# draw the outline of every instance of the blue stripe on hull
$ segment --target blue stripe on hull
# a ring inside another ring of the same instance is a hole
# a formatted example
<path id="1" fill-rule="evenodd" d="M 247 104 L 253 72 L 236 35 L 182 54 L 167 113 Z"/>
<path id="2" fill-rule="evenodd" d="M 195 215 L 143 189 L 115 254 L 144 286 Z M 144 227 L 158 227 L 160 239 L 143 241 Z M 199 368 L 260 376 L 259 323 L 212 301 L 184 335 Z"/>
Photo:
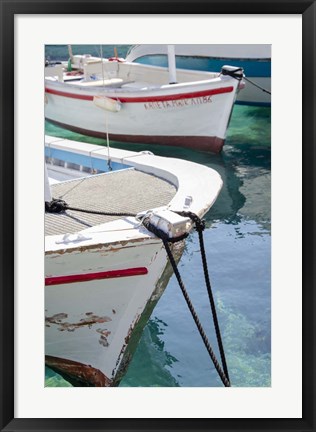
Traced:
<path id="1" fill-rule="evenodd" d="M 196 57 L 176 56 L 176 67 L 184 69 L 189 69 L 213 72 L 219 72 L 224 65 L 230 65 L 243 68 L 246 76 L 251 77 L 271 77 L 271 60 L 250 60 L 228 59 L 215 59 L 200 57 Z M 162 66 L 166 67 L 168 64 L 166 55 L 149 55 L 136 59 L 134 62 L 157 66 Z"/>
<path id="2" fill-rule="evenodd" d="M 56 149 L 49 147 L 45 147 L 45 157 L 52 158 L 60 160 L 64 162 L 72 163 L 80 166 L 81 165 L 87 168 L 95 169 L 100 171 L 105 172 L 109 171 L 109 166 L 108 168 L 107 160 L 96 158 L 63 150 Z M 129 166 L 111 161 L 111 167 L 113 171 L 129 168 Z"/>

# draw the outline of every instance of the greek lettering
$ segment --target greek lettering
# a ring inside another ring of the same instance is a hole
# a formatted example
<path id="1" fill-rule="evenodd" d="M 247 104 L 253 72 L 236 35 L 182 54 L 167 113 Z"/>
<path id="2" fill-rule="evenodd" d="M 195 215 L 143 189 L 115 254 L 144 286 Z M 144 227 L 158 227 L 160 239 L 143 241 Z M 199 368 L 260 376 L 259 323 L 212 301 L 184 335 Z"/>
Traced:
<path id="1" fill-rule="evenodd" d="M 212 103 L 212 100 L 210 95 L 206 96 L 205 96 L 188 99 L 175 100 L 167 101 L 162 101 L 150 102 L 144 103 L 144 107 L 146 110 L 165 109 L 169 109 L 182 107 L 195 105 L 199 105 L 208 103 Z"/>

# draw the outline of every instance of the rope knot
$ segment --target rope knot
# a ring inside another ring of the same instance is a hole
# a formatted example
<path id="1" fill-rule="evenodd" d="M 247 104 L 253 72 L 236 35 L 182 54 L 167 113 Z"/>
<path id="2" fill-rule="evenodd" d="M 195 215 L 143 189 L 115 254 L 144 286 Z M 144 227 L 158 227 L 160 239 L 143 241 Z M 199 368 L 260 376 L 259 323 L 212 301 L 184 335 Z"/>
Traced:
<path id="1" fill-rule="evenodd" d="M 205 220 L 201 219 L 199 216 L 192 212 L 188 211 L 182 211 L 176 213 L 178 214 L 185 217 L 189 217 L 195 225 L 195 229 L 197 232 L 201 232 L 205 230 Z"/>
<path id="2" fill-rule="evenodd" d="M 195 229 L 197 232 L 201 232 L 205 230 L 205 220 L 203 220 L 199 218 L 197 219 L 199 220 L 194 221 L 195 223 Z"/>
<path id="3" fill-rule="evenodd" d="M 51 199 L 53 200 L 49 202 L 45 202 L 45 211 L 51 213 L 60 213 L 66 210 L 67 208 L 67 204 L 65 201 L 58 199 Z"/>

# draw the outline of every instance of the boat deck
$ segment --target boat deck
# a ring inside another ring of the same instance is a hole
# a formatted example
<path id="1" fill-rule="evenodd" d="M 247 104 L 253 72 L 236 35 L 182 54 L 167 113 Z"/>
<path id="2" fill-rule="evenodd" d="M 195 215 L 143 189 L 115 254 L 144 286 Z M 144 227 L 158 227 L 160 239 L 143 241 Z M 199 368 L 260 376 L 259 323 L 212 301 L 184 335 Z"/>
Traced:
<path id="1" fill-rule="evenodd" d="M 141 172 L 131 168 L 131 169 L 96 175 L 61 183 L 51 185 L 52 197 L 64 200 L 70 206 L 85 209 L 107 212 L 136 213 L 168 204 L 176 193 L 176 187 L 170 183 L 162 179 L 152 175 Z M 71 234 L 93 226 L 121 218 L 117 216 L 109 216 L 97 215 L 68 210 L 66 212 L 58 214 L 50 213 L 45 213 L 45 235 L 55 235 L 69 233 Z"/>

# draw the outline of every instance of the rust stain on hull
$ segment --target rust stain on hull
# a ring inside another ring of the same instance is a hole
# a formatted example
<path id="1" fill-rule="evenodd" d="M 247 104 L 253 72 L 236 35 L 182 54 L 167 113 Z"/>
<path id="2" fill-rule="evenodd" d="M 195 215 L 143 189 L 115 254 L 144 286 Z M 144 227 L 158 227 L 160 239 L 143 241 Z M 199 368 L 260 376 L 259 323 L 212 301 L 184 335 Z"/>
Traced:
<path id="1" fill-rule="evenodd" d="M 90 365 L 83 364 L 79 362 L 74 361 L 67 359 L 45 355 L 45 363 L 49 368 L 58 373 L 62 376 L 74 386 L 77 387 L 108 387 L 112 386 L 112 380 L 105 375 L 98 369 L 94 368 Z"/>
<path id="2" fill-rule="evenodd" d="M 108 322 L 113 320 L 105 315 L 101 317 L 96 315 L 90 312 L 86 312 L 87 318 L 81 319 L 80 322 L 75 323 L 61 322 L 69 316 L 67 314 L 63 313 L 56 314 L 50 317 L 45 317 L 46 326 L 50 327 L 50 324 L 55 324 L 59 326 L 58 330 L 63 331 L 67 330 L 68 331 L 73 331 L 84 326 L 88 326 L 90 329 L 92 325 L 99 323 L 103 323 Z"/>

